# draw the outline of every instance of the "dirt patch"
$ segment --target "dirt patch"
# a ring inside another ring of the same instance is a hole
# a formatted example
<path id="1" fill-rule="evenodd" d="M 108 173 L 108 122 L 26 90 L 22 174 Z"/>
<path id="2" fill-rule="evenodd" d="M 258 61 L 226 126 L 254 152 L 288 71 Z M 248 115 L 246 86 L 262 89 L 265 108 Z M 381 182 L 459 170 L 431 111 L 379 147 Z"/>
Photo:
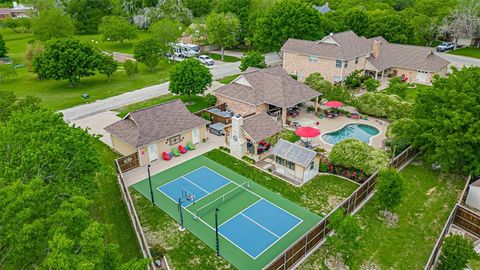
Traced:
<path id="1" fill-rule="evenodd" d="M 436 187 L 432 187 L 434 188 L 430 188 L 426 193 L 427 196 L 429 196 L 434 192 L 436 191 Z"/>

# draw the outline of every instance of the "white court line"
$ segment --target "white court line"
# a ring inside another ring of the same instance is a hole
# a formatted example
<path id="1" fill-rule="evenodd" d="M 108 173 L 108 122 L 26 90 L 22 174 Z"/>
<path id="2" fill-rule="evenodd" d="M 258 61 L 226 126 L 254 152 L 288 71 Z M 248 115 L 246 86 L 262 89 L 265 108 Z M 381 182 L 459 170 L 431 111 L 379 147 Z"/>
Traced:
<path id="1" fill-rule="evenodd" d="M 199 170 L 203 168 L 207 168 L 208 170 L 208 167 L 204 166 L 202 166 L 198 168 L 182 175 L 162 185 L 157 187 L 157 189 L 162 187 L 175 181 L 179 179 L 179 178 L 183 178 L 184 176 Z"/>
<path id="2" fill-rule="evenodd" d="M 193 185 L 205 192 L 206 194 L 205 196 L 211 193 L 212 192 L 209 192 L 196 184 L 187 179 L 188 178 L 182 177 L 184 179 Z"/>
<path id="3" fill-rule="evenodd" d="M 262 228 L 266 231 L 273 235 L 277 238 L 280 238 L 280 236 L 279 236 L 263 226 L 255 221 L 249 217 L 243 214 L 243 212 L 239 214 L 241 215 L 249 220 L 258 226 Z"/>

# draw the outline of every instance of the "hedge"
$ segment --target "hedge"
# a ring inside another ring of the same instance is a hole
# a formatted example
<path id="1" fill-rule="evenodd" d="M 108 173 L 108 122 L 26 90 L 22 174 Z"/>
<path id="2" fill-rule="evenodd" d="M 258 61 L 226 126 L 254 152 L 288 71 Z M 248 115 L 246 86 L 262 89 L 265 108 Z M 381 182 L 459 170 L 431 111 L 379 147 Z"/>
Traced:
<path id="1" fill-rule="evenodd" d="M 372 116 L 394 120 L 404 118 L 409 116 L 412 109 L 412 103 L 404 101 L 398 96 L 394 95 L 388 95 L 380 93 L 375 93 L 369 92 L 362 95 L 355 100 L 355 105 L 359 112 Z"/>

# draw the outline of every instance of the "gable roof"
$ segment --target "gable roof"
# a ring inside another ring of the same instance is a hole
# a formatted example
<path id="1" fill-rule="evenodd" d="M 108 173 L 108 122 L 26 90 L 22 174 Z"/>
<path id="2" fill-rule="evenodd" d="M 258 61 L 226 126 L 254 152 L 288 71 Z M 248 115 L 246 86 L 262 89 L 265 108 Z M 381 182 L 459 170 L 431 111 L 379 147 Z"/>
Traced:
<path id="1" fill-rule="evenodd" d="M 262 140 L 281 132 L 283 128 L 282 128 L 281 124 L 266 113 L 262 113 L 249 117 L 245 118 L 243 122 L 242 128 L 250 137 L 250 138 L 256 142 L 260 142 Z"/>
<path id="2" fill-rule="evenodd" d="M 477 180 L 471 184 L 469 185 L 472 187 L 480 187 L 480 179 Z"/>
<path id="3" fill-rule="evenodd" d="M 174 100 L 154 106 L 138 110 L 130 113 L 121 120 L 105 128 L 110 133 L 116 136 L 132 146 L 138 148 L 149 144 L 181 133 L 205 125 L 207 121 L 190 113 L 181 100 Z"/>
<path id="4" fill-rule="evenodd" d="M 281 50 L 286 51 L 294 52 L 307 55 L 313 55 L 326 58 L 334 59 L 347 60 L 362 56 L 369 55 L 372 51 L 372 46 L 365 37 L 359 37 L 352 31 L 342 32 L 328 35 L 319 41 L 314 41 L 302 40 L 290 38 L 283 46 Z"/>
<path id="5" fill-rule="evenodd" d="M 289 161 L 293 162 L 293 163 L 302 165 L 304 167 L 308 167 L 308 166 L 316 156 L 316 152 L 312 150 L 290 142 L 280 139 L 274 147 L 272 151 L 272 155 L 278 156 Z"/>
<path id="6" fill-rule="evenodd" d="M 236 100 L 253 105 L 270 104 L 283 108 L 290 107 L 310 99 L 317 97 L 322 94 L 302 83 L 295 80 L 280 66 L 275 66 L 263 69 L 249 68 L 236 79 L 230 83 L 219 88 L 213 92 L 217 95 L 224 96 Z"/>
<path id="7" fill-rule="evenodd" d="M 11 14 L 10 8 L 0 8 L 0 14 Z"/>
<path id="8" fill-rule="evenodd" d="M 450 62 L 434 54 L 432 48 L 419 46 L 390 43 L 382 37 L 374 37 L 367 40 L 372 47 L 375 40 L 380 41 L 380 48 L 378 57 L 371 56 L 366 60 L 373 65 L 379 72 L 389 68 L 394 67 L 418 70 L 432 71 L 437 72 L 441 69 L 447 66 Z"/>

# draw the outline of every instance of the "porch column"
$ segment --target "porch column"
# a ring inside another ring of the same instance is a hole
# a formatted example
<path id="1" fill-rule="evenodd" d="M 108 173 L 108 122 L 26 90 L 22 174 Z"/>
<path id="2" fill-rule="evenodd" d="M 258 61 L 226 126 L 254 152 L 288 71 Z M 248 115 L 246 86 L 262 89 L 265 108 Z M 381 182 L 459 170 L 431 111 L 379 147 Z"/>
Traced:
<path id="1" fill-rule="evenodd" d="M 287 108 L 282 108 L 282 126 L 286 126 L 287 118 Z"/>
<path id="2" fill-rule="evenodd" d="M 318 95 L 315 99 L 314 106 L 314 112 L 317 113 L 318 109 L 318 99 L 319 99 Z"/>
<path id="3" fill-rule="evenodd" d="M 375 79 L 378 80 L 378 71 L 375 71 Z"/>
<path id="4" fill-rule="evenodd" d="M 385 79 L 384 78 L 385 69 L 384 71 L 383 69 L 381 76 L 381 80 Z"/>
<path id="5" fill-rule="evenodd" d="M 258 155 L 258 144 L 256 141 L 254 144 L 253 142 L 254 150 L 254 155 Z"/>

